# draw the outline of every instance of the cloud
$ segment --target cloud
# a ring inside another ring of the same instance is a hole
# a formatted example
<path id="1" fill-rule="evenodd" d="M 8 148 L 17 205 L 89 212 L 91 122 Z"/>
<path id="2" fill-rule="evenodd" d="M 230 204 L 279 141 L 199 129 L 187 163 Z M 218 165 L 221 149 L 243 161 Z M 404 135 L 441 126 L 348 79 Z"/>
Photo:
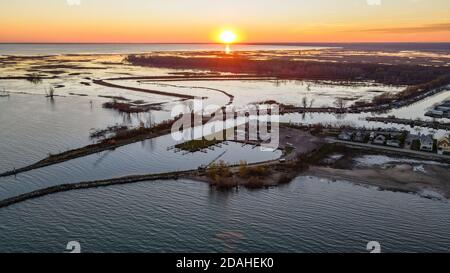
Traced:
<path id="1" fill-rule="evenodd" d="M 81 4 L 81 0 L 66 0 L 67 4 L 70 6 L 80 6 Z"/>
<path id="2" fill-rule="evenodd" d="M 366 0 L 367 4 L 367 5 L 372 6 L 379 6 L 383 3 L 382 2 L 381 0 Z"/>
<path id="3" fill-rule="evenodd" d="M 429 32 L 435 32 L 446 31 L 450 31 L 450 23 L 442 23 L 438 24 L 428 24 L 419 26 L 405 27 L 382 28 L 376 28 L 363 30 L 361 31 L 369 32 L 390 33 L 408 33 Z"/>

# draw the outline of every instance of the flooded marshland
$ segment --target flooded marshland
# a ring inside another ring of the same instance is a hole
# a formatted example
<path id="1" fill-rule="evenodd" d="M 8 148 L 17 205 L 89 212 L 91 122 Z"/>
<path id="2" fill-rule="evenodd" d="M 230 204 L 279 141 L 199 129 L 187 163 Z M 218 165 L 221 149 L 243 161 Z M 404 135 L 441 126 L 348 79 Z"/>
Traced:
<path id="1" fill-rule="evenodd" d="M 380 240 L 384 250 L 397 252 L 448 251 L 450 236 L 448 229 L 450 207 L 447 200 L 426 199 L 418 195 L 380 191 L 376 188 L 357 186 L 344 181 L 335 182 L 317 177 L 300 176 L 290 185 L 264 190 L 215 191 L 207 184 L 184 179 L 176 181 L 157 181 L 67 192 L 47 196 L 0 209 L 0 252 L 41 251 L 62 252 L 68 241 L 79 240 L 86 251 L 98 252 L 151 251 L 259 251 L 330 252 L 337 251 L 364 252 L 367 241 Z M 185 73 L 205 74 L 209 71 L 178 70 L 141 67 L 124 62 L 125 54 L 147 52 L 149 48 L 60 48 L 52 46 L 38 52 L 25 48 L 0 52 L 0 173 L 34 163 L 47 156 L 99 142 L 91 133 L 113 126 L 139 127 L 143 124 L 150 127 L 172 118 L 171 113 L 174 106 L 192 102 L 173 94 L 203 97 L 206 104 L 225 106 L 231 101 L 237 107 L 269 101 L 301 107 L 331 107 L 339 97 L 349 105 L 362 100 L 369 100 L 383 92 L 398 93 L 406 87 L 364 82 L 343 83 L 326 81 L 232 79 L 233 74 L 222 73 L 231 79 L 189 80 L 175 79 L 160 81 L 148 77 L 171 77 Z M 131 175 L 195 169 L 219 159 L 231 164 L 244 160 L 250 163 L 278 160 L 282 155 L 281 151 L 265 152 L 250 145 L 230 142 L 203 152 L 189 153 L 177 152 L 169 148 L 177 143 L 169 134 L 23 173 L 0 178 L 0 200 L 50 186 Z M 415 133 L 431 131 L 426 128 L 411 128 L 407 126 L 366 121 L 367 117 L 377 116 L 432 120 L 423 114 L 435 105 L 450 98 L 448 89 L 410 105 L 381 113 L 290 113 L 279 117 L 284 122 L 311 124 L 350 125 L 360 127 L 405 129 Z M 112 109 L 104 109 L 103 103 L 116 101 L 138 105 L 158 105 L 154 109 L 139 113 L 125 113 Z M 278 49 L 271 54 L 304 55 L 300 52 L 320 50 L 324 47 Z M 179 51 L 195 49 L 191 54 L 201 54 L 201 49 L 193 45 L 179 47 L 159 45 L 154 51 Z M 127 87 L 159 92 L 145 92 L 96 84 L 95 79 Z M 273 48 L 264 48 L 249 54 L 268 56 Z M 330 56 L 333 52 L 328 49 L 321 57 Z M 420 61 L 423 55 L 412 54 Z M 397 59 L 403 56 L 389 52 Z M 432 58 L 445 58 L 445 53 Z M 435 131 L 443 135 L 447 131 Z M 50 89 L 55 96 L 49 97 Z"/>

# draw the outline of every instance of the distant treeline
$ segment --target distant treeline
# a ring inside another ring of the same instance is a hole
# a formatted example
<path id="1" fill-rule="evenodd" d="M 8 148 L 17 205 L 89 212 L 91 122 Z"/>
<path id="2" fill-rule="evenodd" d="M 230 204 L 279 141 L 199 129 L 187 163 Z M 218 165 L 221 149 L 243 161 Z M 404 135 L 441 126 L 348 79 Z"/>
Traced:
<path id="1" fill-rule="evenodd" d="M 397 100 L 407 100 L 412 99 L 431 90 L 441 88 L 446 85 L 450 85 L 450 74 L 445 75 L 441 75 L 434 79 L 430 81 L 425 83 L 421 83 L 413 86 L 409 86 L 404 90 L 398 93 L 394 94 L 387 92 L 373 98 L 373 104 L 375 105 L 386 104 L 391 103 Z"/>
<path id="2" fill-rule="evenodd" d="M 130 55 L 125 59 L 132 64 L 136 65 L 163 68 L 182 69 L 193 69 L 206 70 L 220 72 L 243 73 L 254 74 L 260 76 L 274 76 L 287 79 L 331 80 L 342 81 L 360 81 L 368 80 L 390 85 L 416 85 L 428 83 L 438 78 L 450 75 L 450 67 L 439 67 L 412 65 L 388 65 L 372 63 L 346 63 L 330 62 L 296 61 L 288 59 L 279 59 L 257 60 L 237 55 L 233 55 L 230 57 L 194 57 L 190 58 L 177 56 Z"/>

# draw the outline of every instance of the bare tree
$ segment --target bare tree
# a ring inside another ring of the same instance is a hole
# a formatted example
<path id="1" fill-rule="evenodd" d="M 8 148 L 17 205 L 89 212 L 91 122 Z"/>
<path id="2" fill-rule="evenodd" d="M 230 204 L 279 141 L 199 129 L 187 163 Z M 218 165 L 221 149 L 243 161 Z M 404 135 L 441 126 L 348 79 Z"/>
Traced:
<path id="1" fill-rule="evenodd" d="M 53 99 L 55 95 L 55 90 L 54 88 L 50 86 L 48 90 L 47 88 L 46 94 L 46 97 Z"/>
<path id="2" fill-rule="evenodd" d="M 311 91 L 311 86 L 309 83 L 306 88 L 307 91 Z"/>
<path id="3" fill-rule="evenodd" d="M 335 107 L 341 110 L 341 111 L 346 108 L 347 102 L 346 103 L 345 99 L 341 98 L 336 98 L 336 100 L 334 102 Z"/>
<path id="4" fill-rule="evenodd" d="M 312 108 L 315 101 L 314 97 L 313 99 L 311 99 L 310 103 L 309 108 Z"/>
<path id="5" fill-rule="evenodd" d="M 304 109 L 306 109 L 308 105 L 308 100 L 306 96 L 305 95 L 302 99 L 302 105 Z"/>

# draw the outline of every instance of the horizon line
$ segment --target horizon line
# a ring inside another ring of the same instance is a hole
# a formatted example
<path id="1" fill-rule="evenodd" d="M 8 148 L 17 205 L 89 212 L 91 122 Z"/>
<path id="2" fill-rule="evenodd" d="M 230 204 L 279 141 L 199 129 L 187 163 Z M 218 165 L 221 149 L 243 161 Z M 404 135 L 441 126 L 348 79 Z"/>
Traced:
<path id="1" fill-rule="evenodd" d="M 419 41 L 412 41 L 406 42 L 402 41 L 376 42 L 369 41 L 365 42 L 252 42 L 232 43 L 235 45 L 286 45 L 293 44 L 291 45 L 302 44 L 441 44 L 450 43 L 450 39 L 449 41 L 438 41 L 440 42 L 433 41 L 429 42 Z M 170 45 L 171 44 L 178 45 L 186 44 L 213 45 L 211 44 L 219 45 L 223 45 L 223 43 L 215 42 L 0 42 L 0 44 L 56 44 L 80 44 L 78 45 L 87 44 L 137 44 L 135 45 L 144 44 L 153 44 L 157 45 L 166 44 Z"/>

